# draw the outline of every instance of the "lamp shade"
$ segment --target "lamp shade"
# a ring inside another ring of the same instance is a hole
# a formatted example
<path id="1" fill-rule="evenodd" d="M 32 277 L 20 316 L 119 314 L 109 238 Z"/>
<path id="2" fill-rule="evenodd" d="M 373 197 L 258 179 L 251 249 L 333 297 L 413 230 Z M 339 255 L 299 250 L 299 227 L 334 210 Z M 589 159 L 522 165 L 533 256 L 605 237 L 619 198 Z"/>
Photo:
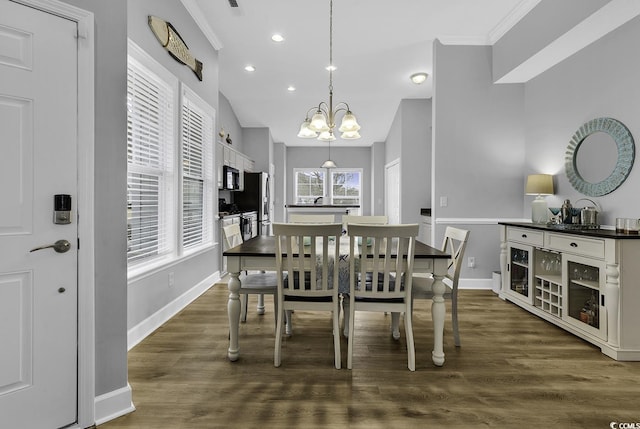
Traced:
<path id="1" fill-rule="evenodd" d="M 553 175 L 543 174 L 535 174 L 528 176 L 526 184 L 525 193 L 529 195 L 554 195 L 553 179 Z"/>
<path id="2" fill-rule="evenodd" d="M 327 123 L 326 119 L 323 113 L 319 109 L 313 116 L 310 123 L 309 127 L 312 131 L 323 133 L 321 132 L 329 131 L 329 127 Z"/>
<path id="3" fill-rule="evenodd" d="M 315 138 L 319 135 L 317 133 L 309 128 L 310 122 L 307 118 L 301 125 L 300 130 L 297 136 L 301 138 Z"/>

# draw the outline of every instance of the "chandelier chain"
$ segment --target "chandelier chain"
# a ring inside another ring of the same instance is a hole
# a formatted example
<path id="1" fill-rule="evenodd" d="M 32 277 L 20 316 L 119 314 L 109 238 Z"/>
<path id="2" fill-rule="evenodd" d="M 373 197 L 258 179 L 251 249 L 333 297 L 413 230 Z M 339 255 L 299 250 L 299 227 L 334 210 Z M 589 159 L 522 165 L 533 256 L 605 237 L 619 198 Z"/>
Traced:
<path id="1" fill-rule="evenodd" d="M 329 78 L 330 76 L 329 88 L 330 92 L 333 92 L 332 76 L 334 67 L 333 62 L 333 0 L 330 0 L 330 24 L 329 28 L 330 32 L 329 53 Z"/>

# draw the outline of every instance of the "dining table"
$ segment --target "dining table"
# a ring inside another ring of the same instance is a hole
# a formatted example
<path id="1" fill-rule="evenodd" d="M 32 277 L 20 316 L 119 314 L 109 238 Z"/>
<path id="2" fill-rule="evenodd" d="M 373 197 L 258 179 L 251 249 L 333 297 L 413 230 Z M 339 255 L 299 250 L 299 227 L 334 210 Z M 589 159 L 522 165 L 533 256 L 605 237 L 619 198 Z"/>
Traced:
<path id="1" fill-rule="evenodd" d="M 239 335 L 240 312 L 241 307 L 239 290 L 241 286 L 240 274 L 244 271 L 276 271 L 276 237 L 263 235 L 252 238 L 235 247 L 226 250 L 222 253 L 227 259 L 227 270 L 230 276 L 228 283 L 229 295 L 227 305 L 229 324 L 229 346 L 227 356 L 230 361 L 236 361 L 240 358 Z M 414 256 L 414 273 L 430 273 L 434 278 L 431 310 L 432 314 L 434 343 L 432 353 L 432 361 L 437 366 L 443 366 L 445 359 L 443 348 L 443 338 L 446 309 L 444 295 L 446 288 L 441 280 L 447 275 L 451 254 L 416 240 Z M 344 295 L 349 293 L 348 277 L 339 279 L 339 292 Z M 347 259 L 349 255 L 343 255 L 343 248 L 349 249 L 341 245 L 340 255 L 341 259 Z M 348 242 L 349 238 L 343 235 L 341 242 Z M 345 271 L 341 271 L 341 278 Z"/>

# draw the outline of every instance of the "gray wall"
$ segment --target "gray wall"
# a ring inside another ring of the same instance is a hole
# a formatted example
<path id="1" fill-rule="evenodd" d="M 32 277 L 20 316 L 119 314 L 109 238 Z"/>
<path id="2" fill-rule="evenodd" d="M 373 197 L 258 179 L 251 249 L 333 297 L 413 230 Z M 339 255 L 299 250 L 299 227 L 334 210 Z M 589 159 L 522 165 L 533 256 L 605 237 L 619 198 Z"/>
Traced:
<path id="1" fill-rule="evenodd" d="M 233 148 L 242 152 L 243 143 L 241 126 L 229 101 L 221 92 L 219 95 L 218 103 L 219 101 L 218 120 L 217 118 L 218 126 L 216 133 L 216 138 L 220 139 L 217 133 L 220 131 L 220 128 L 224 128 L 225 133 L 225 137 L 220 140 L 225 141 L 226 134 L 229 134 L 232 141 L 232 146 Z"/>
<path id="2" fill-rule="evenodd" d="M 273 145 L 272 139 L 269 128 L 261 127 L 257 127 L 253 128 L 242 128 L 243 149 L 242 152 L 247 156 L 255 161 L 255 171 L 269 172 L 269 166 L 272 161 Z"/>
<path id="3" fill-rule="evenodd" d="M 371 190 L 371 215 L 385 215 L 385 181 L 384 174 L 386 161 L 385 154 L 385 142 L 374 142 L 371 148 L 371 174 L 370 176 L 372 185 Z"/>
<path id="4" fill-rule="evenodd" d="M 338 143 L 334 142 L 331 147 L 331 158 L 335 161 L 339 168 L 363 168 L 362 209 L 362 214 L 367 215 L 371 214 L 371 181 L 367 179 L 371 176 L 371 149 L 358 147 L 334 147 L 340 143 L 338 139 Z M 328 148 L 320 147 L 287 147 L 286 152 L 286 197 L 283 204 L 294 203 L 294 183 L 293 168 L 319 168 L 328 157 Z"/>
<path id="5" fill-rule="evenodd" d="M 573 201 L 583 197 L 568 182 L 564 169 L 564 153 L 571 137 L 578 128 L 585 122 L 598 117 L 612 117 L 624 123 L 636 140 L 636 158 L 638 140 L 640 136 L 640 86 L 637 81 L 640 74 L 640 55 L 635 55 L 640 37 L 640 18 L 636 17 L 624 25 L 528 83 L 525 92 L 526 139 L 525 174 L 541 172 L 555 174 L 556 195 L 547 197 L 549 206 L 559 206 L 564 198 L 569 198 Z M 640 184 L 640 170 L 637 160 L 629 176 L 619 189 L 607 195 L 593 199 L 602 206 L 603 212 L 600 223 L 613 225 L 616 217 L 640 217 L 640 201 L 637 197 Z M 524 214 L 529 216 L 531 196 L 525 200 Z"/>
<path id="6" fill-rule="evenodd" d="M 471 231 L 466 256 L 475 256 L 477 268 L 471 269 L 463 265 L 462 278 L 490 279 L 493 271 L 499 269 L 499 236 L 495 218 L 521 218 L 523 213 L 522 204 L 524 185 L 523 169 L 525 152 L 524 131 L 524 86 L 520 84 L 494 85 L 492 79 L 492 58 L 491 47 L 479 46 L 446 46 L 435 40 L 434 45 L 433 146 L 433 216 L 435 224 L 435 243 L 441 243 L 445 227 L 453 222 Z M 439 203 L 441 197 L 447 197 L 448 205 L 442 208 Z"/>
<path id="7" fill-rule="evenodd" d="M 126 244 L 126 218 L 125 214 L 126 188 L 126 104 L 127 1 L 123 0 L 100 2 L 88 0 L 65 0 L 65 2 L 94 13 L 96 42 L 95 49 L 95 176 L 94 180 L 95 270 L 95 392 L 96 396 L 119 389 L 127 386 L 127 285 Z"/>
<path id="8" fill-rule="evenodd" d="M 207 102 L 218 112 L 218 54 L 200 31 L 194 21 L 180 2 L 169 0 L 138 0 L 128 2 L 128 32 L 131 39 Z M 219 248 L 217 246 L 193 256 L 181 259 L 171 265 L 134 279 L 129 282 L 128 309 L 128 329 L 133 328 L 219 270 Z M 147 15 L 155 15 L 172 23 L 185 41 L 196 58 L 203 62 L 203 81 L 199 81 L 190 69 L 174 60 L 157 41 L 147 24 Z M 174 286 L 169 286 L 169 276 L 172 272 L 174 279 Z M 121 150 L 126 151 L 125 139 L 121 144 Z M 125 162 L 123 172 L 125 176 L 126 168 Z M 219 131 L 219 124 L 215 129 Z"/>
<path id="9" fill-rule="evenodd" d="M 431 154 L 432 148 L 431 143 L 432 99 L 402 99 L 393 121 L 385 144 L 386 152 L 385 164 L 391 162 L 398 158 L 401 158 L 401 223 L 417 223 L 421 221 L 420 208 L 431 208 L 431 181 L 432 163 Z M 384 195 L 384 168 L 376 172 L 376 176 L 381 175 L 382 179 L 381 195 Z"/>

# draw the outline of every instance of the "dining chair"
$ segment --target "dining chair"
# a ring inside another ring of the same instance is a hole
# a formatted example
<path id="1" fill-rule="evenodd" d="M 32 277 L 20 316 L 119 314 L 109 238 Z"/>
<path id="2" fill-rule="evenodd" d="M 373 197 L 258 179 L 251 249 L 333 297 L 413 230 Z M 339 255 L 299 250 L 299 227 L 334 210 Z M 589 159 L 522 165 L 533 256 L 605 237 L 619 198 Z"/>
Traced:
<path id="1" fill-rule="evenodd" d="M 344 233 L 348 234 L 348 228 L 349 224 L 388 224 L 388 216 L 380 215 L 342 215 L 343 229 Z M 344 313 L 344 322 L 343 333 L 345 337 L 348 337 L 348 329 L 349 313 L 345 308 Z M 348 305 L 348 301 L 344 301 L 342 302 Z"/>
<path id="2" fill-rule="evenodd" d="M 352 369 L 355 317 L 356 311 L 404 312 L 405 329 L 408 358 L 408 368 L 415 372 L 415 349 L 413 336 L 411 302 L 412 279 L 414 259 L 415 242 L 419 227 L 418 224 L 390 225 L 373 225 L 351 224 L 349 228 L 349 248 L 350 252 L 349 271 L 350 290 L 348 310 L 349 314 L 348 355 L 347 368 Z"/>
<path id="3" fill-rule="evenodd" d="M 335 215 L 331 214 L 290 214 L 288 217 L 290 223 L 335 223 Z"/>
<path id="4" fill-rule="evenodd" d="M 285 312 L 292 310 L 313 311 L 328 311 L 332 312 L 335 368 L 340 370 L 341 366 L 339 321 L 339 298 L 338 291 L 340 238 L 342 225 L 338 223 L 326 224 L 311 224 L 273 223 L 273 229 L 276 244 L 277 290 L 278 305 L 282 310 L 278 313 L 274 357 L 274 365 L 278 368 L 281 364 L 281 351 Z M 307 237 L 311 240 L 309 245 L 304 244 Z"/>
<path id="5" fill-rule="evenodd" d="M 458 286 L 464 252 L 468 241 L 470 231 L 452 227 L 447 227 L 445 233 L 442 246 L 442 250 L 450 254 L 449 269 L 448 273 L 443 280 L 446 289 L 444 296 L 445 299 L 451 299 L 451 306 L 452 324 L 454 336 L 454 343 L 456 347 L 460 347 L 460 340 L 458 318 Z M 433 286 L 434 280 L 432 276 L 428 274 L 416 273 L 413 277 L 412 299 L 433 299 Z"/>
<path id="6" fill-rule="evenodd" d="M 276 296 L 277 290 L 276 272 L 265 272 L 251 273 L 245 272 L 240 275 L 241 287 L 239 291 L 241 300 L 241 321 L 246 323 L 248 306 L 248 294 L 258 294 L 258 305 L 257 310 L 258 314 L 264 314 L 264 294 L 269 294 L 274 295 L 274 312 L 277 321 L 277 300 Z M 243 240 L 239 224 L 232 224 L 222 228 L 226 246 L 226 250 L 242 244 Z"/>

